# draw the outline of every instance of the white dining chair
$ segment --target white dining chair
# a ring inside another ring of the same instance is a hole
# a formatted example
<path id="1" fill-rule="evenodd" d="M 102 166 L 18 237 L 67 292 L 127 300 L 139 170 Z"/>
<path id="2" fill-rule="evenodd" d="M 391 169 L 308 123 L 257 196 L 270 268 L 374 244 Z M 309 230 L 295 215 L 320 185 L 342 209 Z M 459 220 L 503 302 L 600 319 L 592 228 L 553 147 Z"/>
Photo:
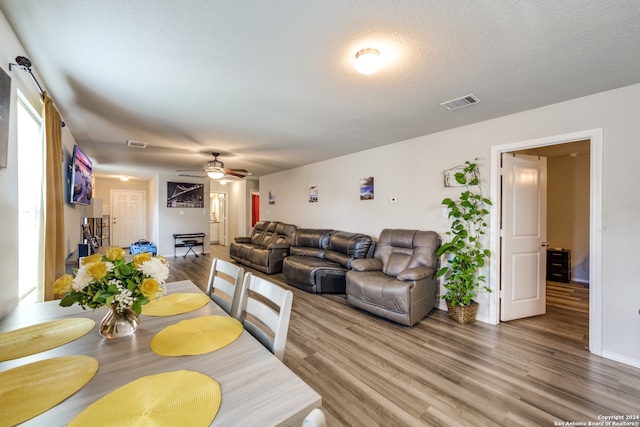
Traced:
<path id="1" fill-rule="evenodd" d="M 326 427 L 326 419 L 324 414 L 322 410 L 318 408 L 315 408 L 306 416 L 303 422 L 302 427 Z"/>
<path id="2" fill-rule="evenodd" d="M 283 360 L 292 305 L 293 293 L 267 280 L 256 276 L 250 273 L 245 273 L 240 300 L 240 313 L 239 320 L 243 322 L 245 329 L 250 333 L 279 359 Z"/>
<path id="3" fill-rule="evenodd" d="M 238 318 L 238 312 L 242 287 L 244 276 L 244 269 L 236 264 L 216 258 L 214 258 L 212 262 L 208 284 L 207 293 L 211 299 L 228 313 L 231 317 Z"/>

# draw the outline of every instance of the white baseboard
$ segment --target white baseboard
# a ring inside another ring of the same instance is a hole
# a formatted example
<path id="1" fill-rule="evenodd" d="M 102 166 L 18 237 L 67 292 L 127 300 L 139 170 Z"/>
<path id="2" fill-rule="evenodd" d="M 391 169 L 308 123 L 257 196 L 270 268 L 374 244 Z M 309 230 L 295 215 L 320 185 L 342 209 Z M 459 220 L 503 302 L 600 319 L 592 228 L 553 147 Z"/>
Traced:
<path id="1" fill-rule="evenodd" d="M 606 351 L 602 351 L 602 357 L 608 359 L 628 365 L 638 368 L 640 368 L 640 360 L 621 355 L 619 354 Z"/>

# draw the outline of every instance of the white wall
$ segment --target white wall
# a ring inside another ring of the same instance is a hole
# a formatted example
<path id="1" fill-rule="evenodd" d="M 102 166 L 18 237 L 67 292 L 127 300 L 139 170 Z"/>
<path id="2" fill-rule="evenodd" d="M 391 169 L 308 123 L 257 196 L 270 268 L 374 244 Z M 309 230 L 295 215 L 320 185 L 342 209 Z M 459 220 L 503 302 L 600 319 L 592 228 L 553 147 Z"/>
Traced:
<path id="1" fill-rule="evenodd" d="M 5 250 L 0 259 L 0 269 L 3 278 L 0 282 L 0 320 L 18 304 L 18 196 L 17 139 L 16 129 L 17 123 L 16 110 L 10 112 L 8 119 L 10 120 L 7 168 L 0 169 L 0 197 L 0 233 Z M 16 90 L 18 86 L 25 95 L 31 93 L 27 76 L 21 76 L 9 71 L 8 64 L 18 55 L 24 55 L 24 49 L 18 41 L 2 13 L 0 12 L 0 61 L 0 66 L 5 73 L 11 77 L 11 108 L 14 109 L 16 104 Z M 4 121 L 7 116 L 3 116 Z"/>
<path id="2" fill-rule="evenodd" d="M 547 159 L 548 172 L 547 239 L 551 247 L 559 247 L 571 250 L 571 280 L 589 283 L 589 243 L 590 190 L 589 186 L 590 178 L 590 161 L 589 154 L 582 154 L 574 157 L 565 156 Z"/>
<path id="3" fill-rule="evenodd" d="M 192 233 L 205 233 L 204 247 L 193 248 L 199 255 L 203 248 L 205 253 L 210 250 L 209 227 L 210 206 L 209 199 L 209 184 L 210 180 L 207 178 L 189 178 L 179 177 L 172 175 L 160 175 L 157 177 L 158 187 L 158 193 L 156 206 L 158 219 L 157 224 L 157 235 L 156 239 L 158 248 L 158 253 L 167 257 L 173 257 L 174 251 L 174 243 L 173 234 Z M 166 206 L 167 194 L 167 182 L 204 183 L 204 208 L 169 208 Z M 176 256 L 185 255 L 187 248 L 176 248 Z"/>
<path id="4" fill-rule="evenodd" d="M 26 72 L 14 67 L 10 72 L 7 64 L 15 62 L 17 56 L 28 56 L 28 54 L 16 37 L 1 11 L 0 12 L 0 66 L 11 79 L 11 110 L 8 115 L 9 125 L 9 134 L 7 168 L 0 170 L 0 234 L 5 251 L 0 259 L 0 269 L 3 278 L 0 282 L 0 320 L 17 305 L 18 301 L 18 201 L 17 135 L 17 114 L 15 110 L 17 103 L 17 90 L 19 89 L 36 111 L 42 111 L 42 105 L 39 92 Z M 80 231 L 82 207 L 66 203 L 64 208 L 65 218 L 65 241 L 67 255 L 77 249 L 77 245 L 80 241 Z M 75 141 L 68 128 L 64 127 L 62 131 L 65 171 L 70 161 L 72 149 Z M 65 196 L 68 197 L 68 184 L 65 180 Z M 42 84 L 43 80 L 38 75 L 37 77 Z M 55 96 L 51 95 L 53 99 L 55 104 Z"/>
<path id="5" fill-rule="evenodd" d="M 636 243 L 640 237 L 640 187 L 631 181 L 640 155 L 640 121 L 637 116 L 640 106 L 640 84 L 631 86 L 417 138 L 378 148 L 262 177 L 260 181 L 262 219 L 286 221 L 304 227 L 322 227 L 361 232 L 377 237 L 383 228 L 405 228 L 430 229 L 443 233 L 449 225 L 442 213 L 441 200 L 456 193 L 455 189 L 442 188 L 442 171 L 478 156 L 485 183 L 485 194 L 488 194 L 491 147 L 500 145 L 598 128 L 603 128 L 604 141 L 602 234 L 603 238 L 602 290 L 603 298 L 603 355 L 640 366 L 640 341 L 629 337 L 640 337 L 640 288 L 634 266 L 636 262 Z M 369 176 L 375 177 L 375 200 L 360 201 L 358 195 L 358 180 Z M 318 185 L 319 203 L 308 203 L 307 197 L 309 185 Z M 276 205 L 268 205 L 268 191 L 276 191 Z M 483 304 L 479 317 L 486 317 L 487 304 Z M 391 196 L 397 196 L 398 204 L 388 203 Z"/>

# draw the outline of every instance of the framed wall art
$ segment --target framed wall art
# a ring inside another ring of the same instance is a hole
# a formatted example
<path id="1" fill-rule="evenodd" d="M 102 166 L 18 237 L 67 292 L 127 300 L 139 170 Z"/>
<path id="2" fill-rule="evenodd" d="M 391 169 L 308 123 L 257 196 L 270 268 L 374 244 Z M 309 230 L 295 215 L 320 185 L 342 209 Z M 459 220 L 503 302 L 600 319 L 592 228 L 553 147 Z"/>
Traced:
<path id="1" fill-rule="evenodd" d="M 175 182 L 167 182 L 167 208 L 204 208 L 204 184 Z"/>
<path id="2" fill-rule="evenodd" d="M 308 202 L 311 203 L 317 203 L 318 201 L 318 189 L 317 185 L 313 185 L 309 187 L 308 198 Z"/>
<path id="3" fill-rule="evenodd" d="M 374 177 L 368 177 L 366 178 L 362 178 L 359 183 L 359 188 L 360 200 L 374 200 Z"/>

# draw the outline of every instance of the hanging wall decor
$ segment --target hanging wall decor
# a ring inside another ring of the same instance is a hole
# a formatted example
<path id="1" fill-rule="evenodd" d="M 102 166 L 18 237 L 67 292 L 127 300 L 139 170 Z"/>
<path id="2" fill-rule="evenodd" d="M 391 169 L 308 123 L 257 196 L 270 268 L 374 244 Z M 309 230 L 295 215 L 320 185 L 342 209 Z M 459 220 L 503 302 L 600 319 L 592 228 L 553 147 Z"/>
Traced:
<path id="1" fill-rule="evenodd" d="M 309 203 L 317 203 L 318 201 L 318 189 L 317 185 L 313 185 L 309 187 L 308 199 Z"/>
<path id="2" fill-rule="evenodd" d="M 204 208 L 204 184 L 175 182 L 167 182 L 167 208 Z"/>
<path id="3" fill-rule="evenodd" d="M 362 178 L 360 181 L 359 193 L 360 195 L 360 200 L 374 200 L 374 177 L 369 177 L 367 178 Z"/>

